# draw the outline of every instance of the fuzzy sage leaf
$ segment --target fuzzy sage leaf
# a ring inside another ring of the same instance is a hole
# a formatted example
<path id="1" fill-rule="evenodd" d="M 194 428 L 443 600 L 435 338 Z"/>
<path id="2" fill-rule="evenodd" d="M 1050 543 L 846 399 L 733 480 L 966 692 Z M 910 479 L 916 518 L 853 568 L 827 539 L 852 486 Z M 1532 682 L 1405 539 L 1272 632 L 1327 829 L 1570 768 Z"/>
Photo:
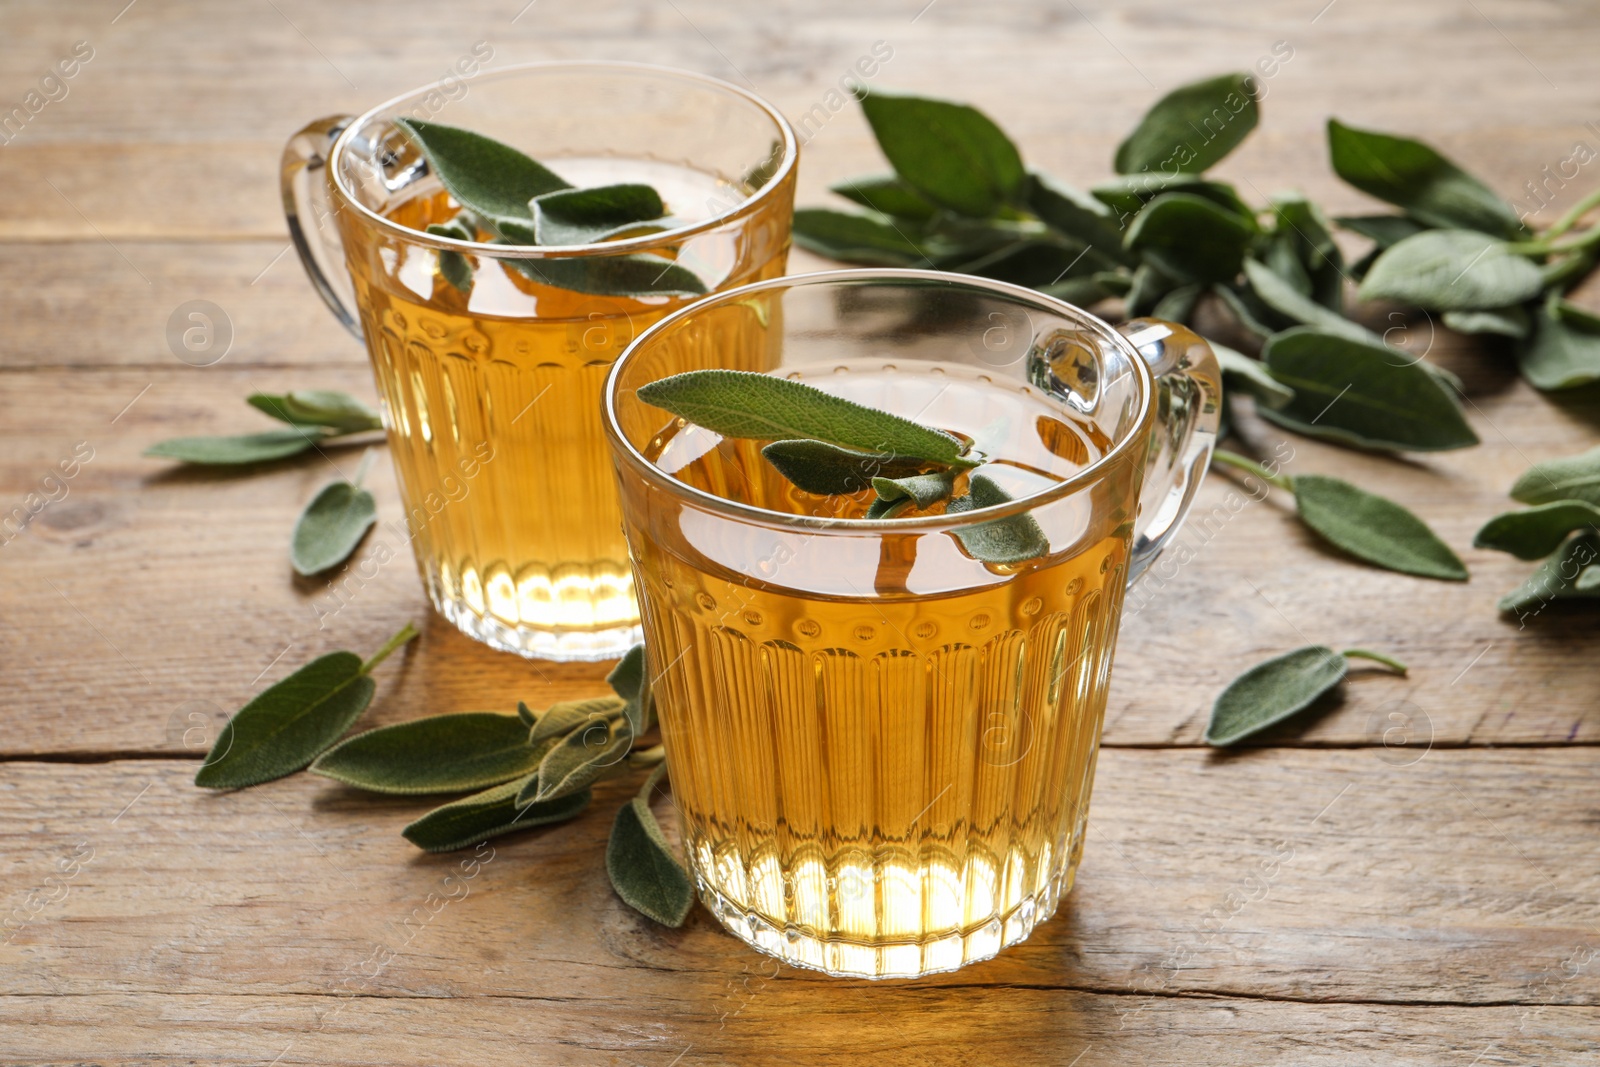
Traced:
<path id="1" fill-rule="evenodd" d="M 585 245 L 629 230 L 642 223 L 661 218 L 666 210 L 661 198 L 652 186 L 636 183 L 624 183 L 590 188 L 560 190 L 535 197 L 530 203 L 537 243 L 543 245 Z"/>
<path id="2" fill-rule="evenodd" d="M 327 390 L 298 390 L 283 394 L 255 393 L 248 397 L 247 402 L 275 419 L 297 426 L 324 427 L 336 434 L 348 434 L 384 428 L 378 414 L 358 399 L 343 392 Z"/>
<path id="3" fill-rule="evenodd" d="M 1003 205 L 1014 202 L 1026 175 L 1017 149 L 998 126 L 974 107 L 942 100 L 874 91 L 860 99 L 862 110 L 883 152 L 899 176 L 931 202 L 966 216 L 980 218 L 991 216 Z"/>
<path id="4" fill-rule="evenodd" d="M 898 456 L 891 453 L 869 452 L 843 448 L 821 441 L 805 439 L 789 439 L 772 442 L 762 449 L 762 454 L 780 474 L 802 491 L 823 495 L 851 494 L 863 491 L 881 477 L 900 477 L 914 473 L 926 465 L 925 461 Z"/>
<path id="5" fill-rule="evenodd" d="M 1492 309 L 1517 304 L 1536 296 L 1544 285 L 1539 268 L 1505 242 L 1484 233 L 1466 230 L 1431 230 L 1406 238 L 1380 254 L 1370 267 L 1358 291 L 1362 300 L 1386 299 L 1434 310 Z"/>
<path id="6" fill-rule="evenodd" d="M 1332 166 L 1341 179 L 1366 193 L 1403 208 L 1410 216 L 1430 226 L 1467 228 L 1502 237 L 1515 237 L 1524 229 L 1515 211 L 1488 187 L 1430 147 L 1414 139 L 1354 128 L 1329 118 L 1326 130 Z"/>
<path id="7" fill-rule="evenodd" d="M 1353 556 L 1386 569 L 1422 577 L 1459 581 L 1468 580 L 1468 570 L 1456 554 L 1420 519 L 1401 505 L 1337 478 L 1318 475 L 1298 475 L 1292 479 L 1298 513 L 1306 525 L 1330 543 Z"/>
<path id="8" fill-rule="evenodd" d="M 1475 534 L 1473 546 L 1502 551 L 1524 560 L 1539 560 L 1555 552 L 1572 532 L 1579 530 L 1600 531 L 1600 506 L 1581 500 L 1560 500 L 1538 505 L 1527 509 L 1499 514 L 1490 520 Z"/>
<path id="9" fill-rule="evenodd" d="M 1510 491 L 1511 498 L 1526 504 L 1540 504 L 1566 500 L 1577 500 L 1600 506 L 1600 447 L 1575 455 L 1537 463 L 1517 479 Z"/>
<path id="10" fill-rule="evenodd" d="M 1257 125 L 1260 111 L 1247 74 L 1230 73 L 1179 87 L 1166 95 L 1149 110 L 1134 131 L 1119 146 L 1114 157 L 1115 170 L 1126 175 L 1147 171 L 1190 173 L 1204 172 L 1231 152 Z"/>
<path id="11" fill-rule="evenodd" d="M 532 218 L 529 202 L 540 195 L 571 187 L 569 183 L 518 150 L 480 134 L 448 125 L 401 117 L 394 122 L 409 135 L 426 158 L 432 172 L 456 201 L 476 214 L 487 217 Z"/>
<path id="12" fill-rule="evenodd" d="M 1536 614 L 1553 601 L 1580 598 L 1600 598 L 1600 582 L 1595 579 L 1600 570 L 1593 565 L 1600 560 L 1600 534 L 1588 531 L 1573 536 L 1561 546 L 1560 551 L 1546 559 L 1520 587 L 1500 599 L 1497 606 L 1500 611 L 1514 614 L 1523 620 Z"/>
<path id="13" fill-rule="evenodd" d="M 409 622 L 365 662 L 353 653 L 341 650 L 319 657 L 263 691 L 230 718 L 194 779 L 196 785 L 215 789 L 242 788 L 283 777 L 306 767 L 344 733 L 369 705 L 376 687 L 369 673 L 392 652 L 418 635 Z"/>
<path id="14" fill-rule="evenodd" d="M 323 753 L 309 768 L 312 772 L 370 792 L 400 795 L 414 795 L 476 791 L 535 773 L 544 751 L 528 744 L 528 729 L 518 716 L 489 712 L 468 712 L 433 716 L 366 731 L 344 741 Z"/>
<path id="15" fill-rule="evenodd" d="M 369 451 L 364 457 L 353 481 L 332 482 L 317 493 L 298 517 L 292 536 L 290 556 L 293 569 L 302 576 L 312 576 L 340 564 L 352 554 L 377 520 L 375 499 L 361 485 L 374 453 Z"/>
<path id="16" fill-rule="evenodd" d="M 996 564 L 1015 564 L 1046 555 L 1049 550 L 1049 542 L 1042 529 L 1031 515 L 1023 513 L 954 529 L 951 533 L 970 556 L 981 561 Z M 968 495 L 952 499 L 947 506 L 946 514 L 956 514 L 1011 502 L 1012 498 L 984 473 L 971 474 Z"/>
<path id="17" fill-rule="evenodd" d="M 169 439 L 151 446 L 144 451 L 145 456 L 173 459 L 200 465 L 231 466 L 255 464 L 290 457 L 305 451 L 333 435 L 309 427 L 266 431 L 238 436 L 200 436 Z"/>
<path id="18" fill-rule="evenodd" d="M 590 785 L 597 780 L 627 770 L 626 757 L 634 739 L 633 730 L 627 719 L 621 719 L 614 723 L 606 719 L 599 719 L 576 727 L 546 753 L 540 762 L 537 774 L 527 780 L 518 795 L 519 803 L 542 802 L 569 795 Z"/>
<path id="19" fill-rule="evenodd" d="M 1346 677 L 1348 657 L 1372 659 L 1403 674 L 1407 668 L 1391 657 L 1356 649 L 1348 650 L 1342 654 L 1323 646 L 1308 646 L 1265 661 L 1233 680 L 1215 700 L 1204 738 L 1207 744 L 1218 747 L 1233 745 L 1287 719 L 1308 708 L 1319 698 L 1339 685 Z"/>
<path id="20" fill-rule="evenodd" d="M 427 852 L 442 852 L 468 847 L 502 834 L 570 819 L 586 808 L 592 796 L 587 789 L 544 803 L 520 803 L 517 795 L 525 783 L 519 778 L 432 810 L 403 829 L 403 837 Z"/>
<path id="21" fill-rule="evenodd" d="M 648 778 L 640 792 L 619 810 L 607 844 L 606 863 L 608 874 L 618 896 L 632 908 L 654 921 L 673 928 L 682 926 L 694 904 L 695 892 L 687 871 L 666 839 L 649 805 L 650 798 L 667 770 L 667 764 L 663 763 Z"/>

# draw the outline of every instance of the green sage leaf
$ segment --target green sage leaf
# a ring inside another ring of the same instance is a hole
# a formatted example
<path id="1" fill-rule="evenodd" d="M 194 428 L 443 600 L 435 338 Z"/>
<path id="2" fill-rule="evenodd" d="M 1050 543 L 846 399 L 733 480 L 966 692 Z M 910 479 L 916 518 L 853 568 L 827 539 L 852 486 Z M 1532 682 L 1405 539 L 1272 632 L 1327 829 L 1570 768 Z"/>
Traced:
<path id="1" fill-rule="evenodd" d="M 949 531 L 970 556 L 983 562 L 998 564 L 1014 564 L 1046 555 L 1049 551 L 1049 542 L 1042 529 L 1030 514 L 1024 513 L 959 528 Z M 1012 498 L 985 474 L 976 471 L 969 479 L 968 494 L 951 500 L 946 509 L 946 514 L 956 514 L 1011 502 Z"/>
<path id="2" fill-rule="evenodd" d="M 1167 273 L 1188 281 L 1217 282 L 1229 280 L 1238 274 L 1245 252 L 1255 235 L 1255 228 L 1240 217 L 1195 194 L 1184 192 L 1173 192 L 1160 195 L 1142 210 L 1126 232 L 1125 247 L 1140 251 Z"/>
<path id="3" fill-rule="evenodd" d="M 472 265 L 463 254 L 452 250 L 438 250 L 437 257 L 439 272 L 446 282 L 464 294 L 471 290 L 474 273 Z M 476 234 L 469 232 L 465 225 L 428 225 L 425 230 L 430 234 L 462 240 L 476 240 Z"/>
<path id="4" fill-rule="evenodd" d="M 793 212 L 793 239 L 801 247 L 816 254 L 851 263 L 876 266 L 928 266 L 932 261 L 924 246 L 907 235 L 888 218 L 822 209 L 800 209 Z"/>
<path id="5" fill-rule="evenodd" d="M 1473 540 L 1474 547 L 1503 551 L 1523 560 L 1539 560 L 1556 551 L 1571 533 L 1578 530 L 1593 530 L 1600 533 L 1600 506 L 1580 500 L 1559 500 L 1522 510 L 1503 513 L 1492 518 L 1478 531 Z"/>
<path id="6" fill-rule="evenodd" d="M 1540 270 L 1531 260 L 1511 250 L 1505 242 L 1480 232 L 1444 229 L 1427 231 L 1402 240 L 1379 255 L 1360 284 L 1359 295 L 1364 300 L 1384 298 L 1420 307 L 1442 310 L 1490 309 L 1518 303 L 1538 295 L 1543 285 Z"/>
<path id="7" fill-rule="evenodd" d="M 1204 738 L 1208 746 L 1225 747 L 1250 737 L 1299 713 L 1342 682 L 1348 669 L 1345 657 L 1324 646 L 1308 646 L 1268 660 L 1253 667 L 1232 681 L 1215 700 Z"/>
<path id="8" fill-rule="evenodd" d="M 480 134 L 446 125 L 401 117 L 394 122 L 411 137 L 427 160 L 431 171 L 458 203 L 476 214 L 493 218 L 532 218 L 529 201 L 544 194 L 571 187 L 569 183 L 518 150 Z"/>
<path id="9" fill-rule="evenodd" d="M 1054 238 L 1018 241 L 994 250 L 975 259 L 940 263 L 940 269 L 1005 281 L 1032 288 L 1047 286 L 1071 277 L 1085 277 L 1117 265 L 1110 258 L 1067 238 Z"/>
<path id="10" fill-rule="evenodd" d="M 299 515 L 292 535 L 290 557 L 294 570 L 303 576 L 312 576 L 344 562 L 355 550 L 376 522 L 376 505 L 371 493 L 351 482 L 341 481 L 324 486 Z"/>
<path id="11" fill-rule="evenodd" d="M 953 491 L 956 472 L 946 471 L 898 478 L 874 477 L 871 482 L 879 500 L 891 503 L 909 499 L 919 508 L 927 508 L 938 502 L 949 499 Z"/>
<path id="12" fill-rule="evenodd" d="M 312 772 L 373 793 L 413 795 L 475 791 L 535 773 L 544 752 L 528 744 L 528 728 L 518 716 L 489 712 L 471 712 L 433 716 L 365 731 L 338 744 L 318 757 L 310 768 Z"/>
<path id="13" fill-rule="evenodd" d="M 647 184 L 623 183 L 598 187 L 559 190 L 534 197 L 530 202 L 537 240 L 540 245 L 585 245 L 624 231 L 640 223 L 662 218 L 666 208 L 656 190 Z"/>
<path id="14" fill-rule="evenodd" d="M 913 508 L 916 503 L 911 498 L 907 497 L 894 501 L 890 501 L 879 498 L 873 500 L 864 516 L 865 519 L 874 521 L 892 519 Z"/>
<path id="15" fill-rule="evenodd" d="M 632 908 L 656 922 L 675 928 L 684 923 L 694 903 L 695 892 L 687 871 L 667 841 L 649 805 L 649 799 L 667 766 L 664 762 L 652 773 L 641 792 L 619 810 L 607 844 L 606 863 L 609 877 L 618 896 Z"/>
<path id="16" fill-rule="evenodd" d="M 502 264 L 541 284 L 587 294 L 636 298 L 660 296 L 695 296 L 707 293 L 704 282 L 694 272 L 660 255 L 640 254 L 524 259 L 500 259 Z M 538 244 L 536 232 L 527 224 L 501 219 L 497 224 L 504 237 L 497 244 Z"/>
<path id="17" fill-rule="evenodd" d="M 940 210 L 924 197 L 909 183 L 899 176 L 886 176 L 855 179 L 831 186 L 831 191 L 880 214 L 919 223 L 929 221 Z"/>
<path id="18" fill-rule="evenodd" d="M 1224 302 L 1243 328 L 1263 338 L 1268 337 L 1279 331 L 1263 320 L 1271 313 L 1253 289 L 1236 290 L 1232 285 L 1219 283 L 1212 287 L 1212 292 Z"/>
<path id="19" fill-rule="evenodd" d="M 1183 283 L 1149 261 L 1141 264 L 1132 274 L 1129 290 L 1126 297 L 1128 317 L 1140 317 L 1151 314 L 1155 308 L 1166 295 L 1181 287 Z"/>
<path id="20" fill-rule="evenodd" d="M 1271 376 L 1294 390 L 1295 398 L 1280 409 L 1261 408 L 1263 417 L 1297 432 L 1366 448 L 1411 451 L 1448 450 L 1478 444 L 1478 438 L 1466 422 L 1455 399 L 1435 375 L 1397 350 L 1308 327 L 1298 327 L 1270 337 L 1262 352 Z"/>
<path id="21" fill-rule="evenodd" d="M 1178 287 L 1164 295 L 1156 304 L 1151 313 L 1154 317 L 1171 322 L 1186 323 L 1192 314 L 1199 299 L 1207 289 L 1200 282 Z"/>
<path id="22" fill-rule="evenodd" d="M 1334 219 L 1337 225 L 1372 240 L 1379 250 L 1384 250 L 1404 239 L 1427 230 L 1427 226 L 1405 215 L 1372 215 L 1368 216 L 1341 216 Z"/>
<path id="23" fill-rule="evenodd" d="M 517 707 L 517 714 L 519 719 L 525 727 L 530 729 L 536 725 L 538 720 L 538 716 L 525 702 L 519 701 Z"/>
<path id="24" fill-rule="evenodd" d="M 306 767 L 344 733 L 367 707 L 376 688 L 369 673 L 394 650 L 418 635 L 410 622 L 365 663 L 353 653 L 343 650 L 321 656 L 264 690 L 230 718 L 194 779 L 197 786 L 216 789 L 241 788 L 283 777 Z"/>
<path id="25" fill-rule="evenodd" d="M 1600 447 L 1575 455 L 1537 463 L 1517 479 L 1510 491 L 1510 496 L 1517 501 L 1528 504 L 1541 504 L 1569 500 L 1576 500 L 1600 506 Z"/>
<path id="26" fill-rule="evenodd" d="M 1266 305 L 1296 323 L 1318 327 L 1327 332 L 1349 337 L 1371 344 L 1382 344 L 1382 338 L 1333 310 L 1298 292 L 1276 272 L 1256 260 L 1247 258 L 1243 263 L 1243 270 L 1252 289 Z"/>
<path id="27" fill-rule="evenodd" d="M 1522 234 L 1523 226 L 1515 211 L 1488 187 L 1425 144 L 1413 139 L 1350 127 L 1330 118 L 1327 127 L 1331 162 L 1336 173 L 1347 183 L 1377 198 L 1399 206 L 1416 219 L 1430 226 L 1471 229 L 1506 238 Z"/>
<path id="28" fill-rule="evenodd" d="M 1044 223 L 1058 232 L 1073 238 L 1129 267 L 1136 266 L 1138 257 L 1123 248 L 1121 230 L 1103 203 L 1092 196 L 1065 185 L 1042 173 L 1030 173 L 1027 191 L 1027 206 Z"/>
<path id="29" fill-rule="evenodd" d="M 1526 337 L 1532 328 L 1529 317 L 1521 306 L 1482 310 L 1447 310 L 1441 316 L 1443 324 L 1451 329 L 1464 334 L 1492 334 L 1520 339 Z"/>
<path id="30" fill-rule="evenodd" d="M 626 701 L 617 697 L 606 696 L 575 701 L 560 702 L 552 705 L 538 716 L 529 733 L 528 744 L 536 746 L 547 740 L 565 736 L 582 724 L 602 722 L 619 717 L 624 713 Z"/>
<path id="31" fill-rule="evenodd" d="M 941 100 L 875 90 L 861 100 L 862 110 L 886 158 L 900 177 L 933 203 L 970 217 L 987 218 L 1015 200 L 1026 175 L 1017 148 L 994 122 L 971 106 Z"/>
<path id="32" fill-rule="evenodd" d="M 284 458 L 304 452 L 332 435 L 307 428 L 272 430 L 237 436 L 203 436 L 168 439 L 145 449 L 144 455 L 204 465 L 246 465 Z"/>
<path id="33" fill-rule="evenodd" d="M 362 402 L 346 393 L 327 390 L 299 390 L 280 395 L 257 393 L 248 397 L 248 403 L 274 418 L 296 426 L 325 427 L 339 434 L 347 434 L 384 428 L 380 416 Z"/>
<path id="34" fill-rule="evenodd" d="M 1273 378 L 1262 363 L 1218 342 L 1208 340 L 1223 373 L 1225 386 L 1238 389 L 1251 395 L 1259 404 L 1272 407 L 1283 407 L 1294 399 L 1294 391 Z"/>
<path id="35" fill-rule="evenodd" d="M 1130 136 L 1119 145 L 1113 163 L 1119 173 L 1128 174 L 1145 171 L 1199 173 L 1214 165 L 1240 144 L 1259 122 L 1259 108 L 1247 74 L 1231 73 L 1183 86 L 1167 94 L 1150 109 Z"/>
<path id="36" fill-rule="evenodd" d="M 1423 521 L 1401 505 L 1337 478 L 1318 475 L 1300 475 L 1292 478 L 1298 513 L 1307 526 L 1334 546 L 1355 557 L 1386 569 L 1427 578 L 1464 581 L 1470 576 L 1462 561 Z"/>
<path id="37" fill-rule="evenodd" d="M 626 757 L 634 739 L 631 725 L 626 718 L 613 722 L 602 719 L 575 728 L 543 756 L 536 774 L 525 782 L 518 796 L 519 803 L 542 802 L 583 790 L 599 779 L 627 770 Z"/>
<path id="38" fill-rule="evenodd" d="M 1272 198 L 1276 232 L 1284 244 L 1292 250 L 1310 281 L 1310 295 L 1316 303 L 1335 312 L 1343 310 L 1344 263 L 1342 253 L 1332 235 L 1332 224 L 1317 206 L 1298 193 L 1279 193 Z"/>
<path id="39" fill-rule="evenodd" d="M 897 456 L 890 453 L 868 452 L 838 447 L 822 441 L 802 439 L 777 440 L 762 449 L 762 454 L 780 474 L 797 487 L 806 492 L 825 495 L 858 493 L 869 487 L 877 475 L 895 477 L 914 473 L 926 465 L 925 461 Z"/>
<path id="40" fill-rule="evenodd" d="M 804 383 L 757 372 L 708 370 L 687 372 L 649 383 L 638 390 L 639 399 L 726 437 L 760 439 L 810 438 L 853 448 L 960 466 L 975 466 L 977 461 L 964 457 L 962 443 L 953 436 L 894 415 L 839 398 Z"/>
<path id="41" fill-rule="evenodd" d="M 586 790 L 543 803 L 519 803 L 517 796 L 524 782 L 519 779 L 492 787 L 476 794 L 434 809 L 404 828 L 403 837 L 427 852 L 444 852 L 471 846 L 485 840 L 511 832 L 571 819 L 586 808 L 591 798 L 590 792 Z"/>
<path id="42" fill-rule="evenodd" d="M 1119 176 L 1091 187 L 1089 191 L 1092 196 L 1109 207 L 1122 227 L 1151 201 L 1167 192 L 1184 192 L 1206 199 L 1243 220 L 1254 229 L 1254 211 L 1242 201 L 1233 185 L 1188 174 L 1167 174 L 1144 172 Z"/>
<path id="43" fill-rule="evenodd" d="M 1574 388 L 1600 380 L 1600 334 L 1574 324 L 1548 303 L 1534 318 L 1532 335 L 1521 347 L 1518 356 L 1521 373 L 1537 389 L 1552 391 Z"/>
<path id="44" fill-rule="evenodd" d="M 1518 588 L 1501 599 L 1497 605 L 1499 611 L 1517 614 L 1522 619 L 1536 614 L 1551 602 L 1564 599 L 1584 599 L 1600 597 L 1600 582 L 1593 576 L 1597 569 L 1594 565 L 1600 558 L 1600 536 L 1592 532 L 1582 532 L 1566 541 L 1559 552 L 1549 558 Z"/>
<path id="45" fill-rule="evenodd" d="M 641 643 L 632 646 L 608 675 L 606 680 L 617 695 L 625 701 L 624 716 L 630 725 L 635 738 L 640 737 L 653 725 L 653 703 L 648 674 L 645 646 Z"/>

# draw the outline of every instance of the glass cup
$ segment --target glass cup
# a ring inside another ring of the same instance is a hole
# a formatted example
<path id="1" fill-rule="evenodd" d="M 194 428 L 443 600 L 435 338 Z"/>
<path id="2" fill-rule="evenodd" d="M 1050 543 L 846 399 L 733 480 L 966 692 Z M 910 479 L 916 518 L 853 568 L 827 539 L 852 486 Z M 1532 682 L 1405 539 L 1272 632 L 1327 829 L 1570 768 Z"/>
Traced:
<path id="1" fill-rule="evenodd" d="M 419 571 L 434 606 L 464 632 L 497 648 L 550 660 L 614 659 L 639 639 L 638 611 L 599 417 L 601 385 L 615 358 L 644 327 L 690 302 L 694 297 L 595 295 L 535 282 L 507 261 L 538 261 L 571 270 L 575 261 L 650 254 L 688 267 L 711 292 L 783 274 L 788 249 L 798 145 L 790 125 L 772 106 L 733 85 L 691 73 L 628 63 L 575 62 L 528 65 L 443 81 L 389 101 L 358 117 L 336 116 L 310 124 L 289 140 L 281 172 L 289 230 L 311 280 L 337 318 L 368 345 Z M 401 116 L 462 127 L 516 146 L 579 187 L 637 180 L 657 187 L 672 216 L 670 231 L 582 246 L 508 246 L 429 235 L 424 227 L 449 220 L 457 208 L 395 120 Z M 455 254 L 475 268 L 469 293 L 446 282 L 439 264 Z"/>
<path id="2" fill-rule="evenodd" d="M 740 940 L 791 963 L 858 978 L 908 977 L 957 968 L 1025 938 L 1070 888 L 1079 858 L 1123 593 L 1179 528 L 1208 463 L 1219 421 L 1220 376 L 1209 346 L 1185 327 L 1143 318 L 1115 329 L 1079 308 L 1007 283 L 918 270 L 854 270 L 781 278 L 712 296 L 651 326 L 614 365 L 605 387 L 605 415 L 645 627 L 647 653 L 685 846 L 701 898 Z M 1068 471 L 1041 492 L 978 511 L 873 521 L 842 517 L 839 499 L 802 495 L 761 461 L 751 442 L 726 442 L 637 399 L 639 387 L 673 372 L 714 368 L 771 371 L 862 401 L 850 383 L 870 383 L 874 404 L 950 431 L 1002 441 L 994 456 L 1034 433 Z M 955 534 L 1026 512 L 1049 540 L 1048 554 L 1018 565 L 985 564 L 968 555 Z M 707 456 L 741 454 L 753 460 L 719 483 Z"/>

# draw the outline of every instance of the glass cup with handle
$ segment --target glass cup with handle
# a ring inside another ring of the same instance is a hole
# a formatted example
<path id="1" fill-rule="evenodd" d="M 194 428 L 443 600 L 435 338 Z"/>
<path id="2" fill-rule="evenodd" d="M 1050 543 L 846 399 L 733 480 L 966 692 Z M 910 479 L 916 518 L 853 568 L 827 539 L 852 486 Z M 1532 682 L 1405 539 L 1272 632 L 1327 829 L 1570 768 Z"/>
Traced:
<path id="1" fill-rule="evenodd" d="M 281 172 L 290 232 L 313 284 L 338 319 L 367 343 L 418 569 L 433 605 L 464 632 L 498 648 L 556 661 L 614 659 L 639 639 L 638 613 L 599 416 L 600 389 L 614 359 L 642 329 L 696 298 L 690 293 L 615 295 L 550 283 L 629 257 L 658 257 L 693 272 L 710 292 L 783 274 L 789 242 L 798 145 L 790 125 L 772 106 L 733 85 L 688 72 L 630 63 L 562 62 L 506 68 L 415 90 L 355 117 L 337 116 L 311 123 L 289 140 Z M 652 184 L 667 204 L 671 229 L 580 246 L 510 245 L 431 234 L 426 227 L 450 222 L 458 209 L 398 119 L 453 125 L 517 147 L 578 187 L 634 182 Z M 474 269 L 466 290 L 447 279 L 452 256 Z"/>
<path id="2" fill-rule="evenodd" d="M 643 615 L 647 653 L 685 848 L 701 898 L 738 938 L 785 961 L 843 976 L 908 977 L 957 968 L 1025 938 L 1070 888 L 1080 853 L 1123 594 L 1178 530 L 1207 466 L 1220 418 L 1220 374 L 1209 346 L 1185 327 L 1144 318 L 1114 328 L 1079 308 L 1007 283 L 933 272 L 883 269 L 783 277 L 715 295 L 655 323 L 616 362 L 605 386 L 605 414 Z M 903 518 L 865 519 L 872 492 L 821 497 L 798 490 L 761 457 L 761 442 L 725 439 L 640 400 L 640 386 L 686 369 L 735 369 L 781 375 L 964 437 L 991 459 L 981 469 L 1011 500 L 962 512 L 936 505 Z M 1000 565 L 971 550 L 982 530 L 1031 521 L 1041 540 L 1036 558 Z"/>

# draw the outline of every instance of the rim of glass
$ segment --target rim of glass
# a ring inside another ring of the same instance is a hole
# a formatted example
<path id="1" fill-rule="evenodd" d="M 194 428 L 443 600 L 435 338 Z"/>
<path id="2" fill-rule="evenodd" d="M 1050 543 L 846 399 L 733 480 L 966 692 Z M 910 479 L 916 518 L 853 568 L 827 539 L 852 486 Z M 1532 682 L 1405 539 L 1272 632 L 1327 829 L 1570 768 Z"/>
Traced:
<path id="1" fill-rule="evenodd" d="M 352 207 L 370 223 L 415 245 L 513 259 L 576 258 L 626 254 L 658 247 L 718 228 L 758 211 L 797 167 L 798 142 L 791 124 L 776 108 L 760 97 L 726 81 L 691 71 L 649 63 L 581 60 L 522 63 L 477 76 L 474 81 L 497 80 L 539 71 L 610 71 L 658 76 L 663 79 L 692 83 L 733 95 L 752 104 L 772 121 L 782 140 L 783 156 L 766 184 L 727 210 L 690 225 L 631 238 L 591 244 L 559 246 L 503 245 L 441 237 L 401 225 L 368 208 L 346 186 L 340 163 L 356 133 L 382 113 L 444 86 L 442 79 L 391 98 L 352 118 L 336 139 L 328 158 L 339 198 Z"/>
<path id="2" fill-rule="evenodd" d="M 604 428 L 615 454 L 646 479 L 705 509 L 769 526 L 819 531 L 940 531 L 1028 512 L 1081 491 L 1148 439 L 1153 412 L 1154 377 L 1144 358 L 1128 338 L 1095 315 L 1075 305 L 1012 283 L 947 272 L 912 268 L 864 268 L 787 275 L 718 292 L 696 300 L 656 321 L 629 344 L 608 373 L 603 391 Z M 778 289 L 868 281 L 936 284 L 982 291 L 1069 318 L 1124 353 L 1132 364 L 1139 391 L 1138 410 L 1131 429 L 1098 459 L 1050 488 L 1020 499 L 957 514 L 885 519 L 846 518 L 794 515 L 735 502 L 689 485 L 653 464 L 627 438 L 617 421 L 616 402 L 622 370 L 638 350 L 681 321 L 718 305 L 735 302 L 756 293 Z"/>

